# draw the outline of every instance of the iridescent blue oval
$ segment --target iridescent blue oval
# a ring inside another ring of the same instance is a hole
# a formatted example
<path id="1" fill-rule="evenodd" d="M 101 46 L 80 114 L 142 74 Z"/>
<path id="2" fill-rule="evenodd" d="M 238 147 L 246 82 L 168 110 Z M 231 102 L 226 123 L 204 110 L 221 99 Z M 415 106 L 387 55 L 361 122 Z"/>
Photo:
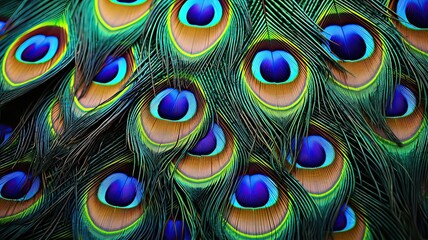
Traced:
<path id="1" fill-rule="evenodd" d="M 343 26 L 335 25 L 330 25 L 324 29 L 323 35 L 328 38 L 329 42 L 325 46 L 332 54 L 336 60 L 351 61 L 359 61 L 367 58 L 373 54 L 375 45 L 374 39 L 370 32 L 366 30 L 363 26 L 356 24 L 348 24 Z"/>
<path id="2" fill-rule="evenodd" d="M 112 57 L 108 57 L 106 61 L 106 64 L 101 70 L 95 77 L 93 81 L 97 84 L 109 86 L 114 85 L 122 81 L 126 75 L 127 68 L 127 64 L 125 58 L 123 57 L 116 58 Z"/>
<path id="3" fill-rule="evenodd" d="M 406 87 L 402 85 L 397 85 L 395 89 L 393 97 L 389 97 L 387 101 L 386 112 L 386 116 L 389 117 L 404 117 L 410 115 L 415 110 L 416 106 L 416 98 L 412 91 Z"/>
<path id="4" fill-rule="evenodd" d="M 223 13 L 223 9 L 221 3 L 217 0 L 187 0 L 181 7 L 178 16 L 178 18 L 183 24 L 191 27 L 204 28 L 212 27 L 219 23 L 222 17 Z"/>
<path id="5" fill-rule="evenodd" d="M 213 20 L 215 12 L 214 7 L 210 4 L 205 5 L 200 3 L 194 3 L 189 9 L 186 16 L 187 20 L 190 24 L 195 25 L 202 26 L 207 25 Z"/>
<path id="6" fill-rule="evenodd" d="M 224 133 L 220 126 L 215 123 L 214 123 L 208 132 L 205 137 L 198 141 L 198 142 L 188 153 L 192 155 L 199 156 L 213 156 L 219 153 L 223 150 L 225 146 L 226 140 Z"/>
<path id="7" fill-rule="evenodd" d="M 278 84 L 292 82 L 298 76 L 299 66 L 295 58 L 289 53 L 285 51 L 281 50 L 272 51 L 268 50 L 262 50 L 257 53 L 254 57 L 252 63 L 252 73 L 255 78 L 260 81 L 267 84 Z"/>
<path id="8" fill-rule="evenodd" d="M 55 55 L 58 49 L 59 39 L 55 36 L 48 36 L 39 34 L 30 37 L 21 44 L 17 49 L 15 55 L 16 59 L 22 62 L 33 64 L 37 64 L 46 62 L 52 59 Z"/>
<path id="9" fill-rule="evenodd" d="M 315 135 L 309 135 L 311 136 L 304 137 L 301 141 L 301 147 L 299 150 L 296 161 L 296 168 L 311 168 L 313 169 L 326 167 L 333 163 L 335 156 L 335 151 L 332 145 L 328 140 L 321 136 Z M 295 145 L 295 141 L 293 141 L 292 147 L 294 151 L 298 146 Z M 290 164 L 293 164 L 291 157 L 292 156 L 288 156 L 288 160 Z"/>
<path id="10" fill-rule="evenodd" d="M 354 212 L 350 207 L 346 205 L 342 205 L 339 211 L 339 213 L 336 219 L 333 227 L 333 231 L 336 232 L 342 232 L 347 231 L 351 229 L 355 226 L 356 222 L 356 216 Z"/>
<path id="11" fill-rule="evenodd" d="M 4 124 L 0 124 L 0 144 L 4 143 L 5 142 L 9 139 L 12 134 L 13 130 L 10 126 Z"/>
<path id="12" fill-rule="evenodd" d="M 22 171 L 14 171 L 5 175 L 0 178 L 0 197 L 4 199 L 19 201 L 27 200 L 31 198 L 39 191 L 40 187 L 40 180 L 38 177 L 34 177 Z"/>
<path id="13" fill-rule="evenodd" d="M 428 29 L 428 0 L 399 0 L 397 3 L 397 14 L 402 24 L 409 28 L 414 29 Z"/>
<path id="14" fill-rule="evenodd" d="M 141 184 L 135 178 L 128 175 L 124 173 L 113 173 L 102 181 L 98 190 L 98 199 L 103 203 L 110 206 L 120 208 L 132 208 L 137 206 L 141 201 L 143 192 L 143 188 Z"/>
<path id="15" fill-rule="evenodd" d="M 185 90 L 180 90 L 173 88 L 167 88 L 156 95 L 150 104 L 150 111 L 153 116 L 160 119 L 165 120 L 178 122 L 182 122 L 186 121 L 190 119 L 196 114 L 197 108 L 197 103 L 195 95 L 191 91 Z"/>
<path id="16" fill-rule="evenodd" d="M 181 220 L 168 220 L 168 221 L 165 227 L 164 235 L 164 239 L 167 240 L 190 240 L 191 238 L 190 230 L 185 222 Z"/>
<path id="17" fill-rule="evenodd" d="M 231 202 L 234 207 L 244 209 L 249 209 L 266 208 L 270 207 L 275 204 L 278 200 L 279 193 L 276 185 L 271 178 L 265 175 L 261 174 L 254 174 L 250 175 L 244 175 L 241 179 L 234 194 L 232 196 Z"/>

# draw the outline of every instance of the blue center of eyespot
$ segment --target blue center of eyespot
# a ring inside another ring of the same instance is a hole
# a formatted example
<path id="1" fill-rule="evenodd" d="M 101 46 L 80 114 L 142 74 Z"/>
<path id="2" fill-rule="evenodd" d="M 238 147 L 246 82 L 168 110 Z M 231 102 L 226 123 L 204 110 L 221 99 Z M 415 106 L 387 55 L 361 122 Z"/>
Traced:
<path id="1" fill-rule="evenodd" d="M 138 182 L 136 178 L 129 176 L 124 173 L 113 173 L 102 181 L 98 190 L 98 198 L 103 204 L 109 205 L 113 207 L 124 208 L 132 208 L 136 206 L 141 202 L 143 190 L 142 185 Z"/>
<path id="2" fill-rule="evenodd" d="M 313 168 L 317 167 L 322 166 L 326 159 L 326 153 L 321 143 L 312 138 L 308 137 L 307 137 L 302 140 L 302 145 L 299 154 L 297 158 L 297 162 L 300 166 L 308 168 Z"/>
<path id="3" fill-rule="evenodd" d="M 40 178 L 34 178 L 30 175 L 22 171 L 15 171 L 10 173 L 0 178 L 0 193 L 2 198 L 10 200 L 27 200 L 31 198 L 38 192 L 40 185 Z"/>
<path id="4" fill-rule="evenodd" d="M 347 222 L 345 213 L 346 205 L 344 205 L 340 208 L 339 213 L 335 221 L 333 228 L 334 231 L 338 231 L 343 230 L 346 226 L 346 224 Z"/>
<path id="5" fill-rule="evenodd" d="M 408 106 L 407 101 L 405 97 L 398 87 L 397 89 L 396 87 L 392 102 L 391 103 L 391 98 L 388 99 L 387 104 L 386 112 L 386 116 L 393 116 L 391 117 L 401 116 L 405 114 L 407 110 Z"/>
<path id="6" fill-rule="evenodd" d="M 312 169 L 325 167 L 329 165 L 334 161 L 335 157 L 335 151 L 333 145 L 327 140 L 324 137 L 316 135 L 309 135 L 311 136 L 304 137 L 301 141 L 301 147 L 298 153 L 296 161 L 296 168 L 310 168 Z M 292 140 L 292 150 L 296 150 L 300 145 L 296 145 L 296 140 Z M 287 158 L 290 164 L 294 163 L 293 162 L 290 154 Z"/>
<path id="7" fill-rule="evenodd" d="M 231 199 L 231 203 L 235 208 L 244 209 L 255 209 L 268 208 L 276 204 L 279 198 L 279 192 L 276 183 L 269 177 L 265 175 L 261 174 L 254 174 L 250 175 L 244 175 L 241 179 L 234 194 L 232 195 Z"/>
<path id="8" fill-rule="evenodd" d="M 198 105 L 196 99 L 195 95 L 191 92 L 187 90 L 180 90 L 173 88 L 168 88 L 163 90 L 154 97 L 150 104 L 150 111 L 153 116 L 159 119 L 170 121 L 178 122 L 182 122 L 190 120 L 196 113 Z"/>
<path id="9" fill-rule="evenodd" d="M 190 154 L 197 155 L 207 155 L 213 152 L 216 147 L 216 138 L 212 128 L 211 128 L 206 135 L 206 136 L 199 141 L 194 148 L 189 151 Z"/>
<path id="10" fill-rule="evenodd" d="M 20 45 L 17 49 L 15 55 L 18 60 L 29 63 L 43 63 L 48 61 L 52 59 L 55 55 L 58 49 L 58 45 L 59 41 L 56 36 L 47 36 L 40 34 L 33 36 L 29 38 Z"/>
<path id="11" fill-rule="evenodd" d="M 133 181 L 130 180 L 133 178 L 119 178 L 112 182 L 108 188 L 107 189 L 105 198 L 108 203 L 115 206 L 123 207 L 127 206 L 132 203 L 136 195 L 137 186 L 136 185 Z"/>
<path id="12" fill-rule="evenodd" d="M 276 84 L 290 82 L 294 80 L 297 77 L 299 69 L 298 64 L 294 57 L 289 53 L 285 51 L 281 50 L 272 51 L 268 50 L 259 51 L 254 57 L 252 64 L 252 72 L 255 78 L 264 83 L 272 84 Z"/>
<path id="13" fill-rule="evenodd" d="M 245 175 L 241 180 L 235 193 L 236 195 L 236 199 L 241 206 L 251 208 L 257 208 L 266 205 L 269 200 L 269 190 L 264 178 L 263 178 L 258 173 L 254 175 Z"/>
<path id="14" fill-rule="evenodd" d="M 168 220 L 168 221 L 165 228 L 164 235 L 164 239 L 167 240 L 190 240 L 191 238 L 190 230 L 185 222 L 181 220 Z"/>
<path id="15" fill-rule="evenodd" d="M 410 1 L 406 8 L 406 16 L 410 23 L 419 28 L 428 28 L 428 0 L 421 0 L 417 1 Z"/>
<path id="16" fill-rule="evenodd" d="M 3 28 L 5 27 L 6 23 L 5 21 L 0 20 L 0 34 L 2 34 L 4 30 Z"/>
<path id="17" fill-rule="evenodd" d="M 214 7 L 210 4 L 204 4 L 205 2 L 203 3 L 196 3 L 191 6 L 188 11 L 186 16 L 187 18 L 188 23 L 192 24 L 193 25 L 203 26 L 207 25 L 212 21 L 214 17 L 215 11 Z"/>
<path id="18" fill-rule="evenodd" d="M 7 141 L 10 137 L 13 131 L 13 130 L 10 126 L 2 124 L 0 124 L 0 144 L 1 144 Z"/>
<path id="19" fill-rule="evenodd" d="M 397 4 L 397 13 L 400 19 L 405 26 L 409 28 L 416 29 L 421 29 L 428 28 L 428 0 L 399 0 Z"/>
<path id="20" fill-rule="evenodd" d="M 106 59 L 106 64 L 101 70 L 95 77 L 93 81 L 94 82 L 101 85 L 107 85 L 109 86 L 114 85 L 122 81 L 126 74 L 127 68 L 126 61 L 124 57 L 115 58 L 111 56 Z"/>
<path id="21" fill-rule="evenodd" d="M 158 112 L 161 117 L 166 119 L 173 120 L 178 120 L 184 117 L 185 116 L 189 109 L 189 103 L 187 98 L 185 94 L 176 89 L 175 89 L 170 92 L 161 100 L 159 105 L 158 108 Z"/>
<path id="22" fill-rule="evenodd" d="M 354 212 L 350 207 L 346 205 L 342 205 L 339 211 L 339 213 L 336 219 L 333 227 L 333 231 L 338 232 L 348 231 L 354 227 L 356 223 L 356 216 Z"/>
<path id="23" fill-rule="evenodd" d="M 1 193 L 2 197 L 9 199 L 18 199 L 22 198 L 27 194 L 31 187 L 32 183 L 32 181 L 28 175 L 23 172 L 19 171 L 15 172 L 15 176 L 4 184 L 2 190 L 1 188 Z"/>
<path id="24" fill-rule="evenodd" d="M 148 0 L 109 0 L 112 2 L 116 4 L 118 4 L 128 6 L 133 6 L 141 4 L 147 1 Z"/>
<path id="25" fill-rule="evenodd" d="M 219 0 L 187 0 L 180 9 L 178 16 L 179 20 L 184 24 L 188 26 L 194 27 L 205 28 L 211 27 L 219 23 L 221 20 L 223 12 L 222 6 Z"/>
<path id="26" fill-rule="evenodd" d="M 355 24 L 348 24 L 343 26 L 331 25 L 325 28 L 323 35 L 327 37 L 330 41 L 328 43 L 328 48 L 335 56 L 341 60 L 349 61 L 353 61 L 362 60 L 370 56 L 374 50 L 374 40 L 371 34 L 363 27 L 359 25 Z"/>
<path id="27" fill-rule="evenodd" d="M 189 153 L 189 154 L 197 156 L 213 156 L 220 153 L 224 148 L 226 143 L 226 140 L 225 135 L 222 129 L 218 124 L 214 123 L 206 135 L 196 144 L 194 148 L 187 152 Z"/>
<path id="28" fill-rule="evenodd" d="M 277 52 L 271 52 L 271 56 L 263 60 L 260 66 L 260 71 L 264 79 L 265 79 L 270 82 L 276 82 L 276 83 L 285 81 L 289 78 L 290 74 L 290 67 L 288 63 L 285 58 L 281 56 L 282 55 Z"/>
<path id="29" fill-rule="evenodd" d="M 411 91 L 411 90 L 407 88 L 402 85 L 397 85 L 394 92 L 394 95 L 391 102 L 391 97 L 388 97 L 386 109 L 386 116 L 389 117 L 403 117 L 408 115 L 412 113 L 414 110 L 416 106 L 416 99 L 414 95 Z"/>

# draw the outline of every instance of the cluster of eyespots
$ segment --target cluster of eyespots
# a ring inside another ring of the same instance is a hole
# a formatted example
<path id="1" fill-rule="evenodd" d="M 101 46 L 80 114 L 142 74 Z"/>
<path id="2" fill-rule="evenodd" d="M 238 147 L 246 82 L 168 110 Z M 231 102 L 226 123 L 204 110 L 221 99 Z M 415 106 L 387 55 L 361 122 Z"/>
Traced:
<path id="1" fill-rule="evenodd" d="M 267 50 L 260 50 L 254 57 L 252 63 L 252 73 L 255 78 L 261 82 L 269 84 L 274 83 L 278 84 L 281 83 L 287 83 L 295 80 L 298 75 L 299 66 L 296 60 L 290 53 L 283 50 L 277 50 L 273 51 Z"/>
<path id="2" fill-rule="evenodd" d="M 104 204 L 117 208 L 132 208 L 137 206 L 141 201 L 143 194 L 143 189 L 142 184 L 138 182 L 136 178 L 129 176 L 124 173 L 113 173 L 105 179 L 102 182 L 99 187 L 97 195 L 99 200 Z"/>
<path id="3" fill-rule="evenodd" d="M 197 110 L 197 103 L 196 99 L 194 95 L 191 91 L 185 90 L 180 90 L 173 88 L 168 88 L 159 93 L 155 97 L 150 104 L 150 111 L 153 116 L 159 119 L 171 121 L 182 122 L 186 121 L 192 118 L 195 114 Z"/>
<path id="4" fill-rule="evenodd" d="M 238 208 L 266 208 L 271 206 L 277 202 L 278 198 L 278 190 L 276 185 L 271 178 L 265 175 L 259 174 L 255 174 L 253 175 L 246 175 L 242 177 L 236 190 L 232 197 L 231 201 L 232 205 Z"/>
<path id="5" fill-rule="evenodd" d="M 335 152 L 333 147 L 331 143 L 324 138 L 320 136 L 316 135 L 313 135 L 305 137 L 301 140 L 301 147 L 297 156 L 296 163 L 296 168 L 322 168 L 331 165 L 334 160 L 335 156 Z M 289 156 L 288 160 L 292 165 L 292 160 Z M 295 142 L 293 142 L 292 146 L 295 150 Z"/>
<path id="6" fill-rule="evenodd" d="M 189 154 L 197 156 L 213 156 L 220 153 L 224 148 L 226 143 L 225 135 L 223 131 L 220 126 L 215 123 L 214 122 L 212 126 L 206 135 L 189 151 L 188 152 Z"/>
<path id="7" fill-rule="evenodd" d="M 181 220 L 174 220 L 170 219 L 166 224 L 164 232 L 164 239 L 167 240 L 190 240 L 191 238 L 190 230 L 185 222 Z"/>
<path id="8" fill-rule="evenodd" d="M 330 25 L 324 28 L 323 35 L 329 40 L 324 46 L 331 54 L 334 59 L 338 61 L 358 61 L 363 60 L 369 57 L 373 54 L 375 46 L 375 41 L 373 37 L 368 30 L 367 30 L 362 26 L 358 24 L 347 24 L 342 26 L 338 25 Z"/>
<path id="9" fill-rule="evenodd" d="M 180 21 L 184 24 L 188 26 L 197 27 L 211 27 L 219 23 L 223 15 L 223 11 L 221 3 L 217 0 L 187 0 L 182 6 L 179 12 L 178 17 Z"/>
<path id="10" fill-rule="evenodd" d="M 424 29 L 428 28 L 428 14 L 427 16 L 428 8 L 428 0 L 399 0 L 397 4 L 397 14 L 402 24 L 408 28 L 417 30 L 420 29 Z"/>
<path id="11" fill-rule="evenodd" d="M 389 97 L 387 102 L 386 111 L 386 116 L 390 118 L 403 117 L 407 116 L 413 113 L 416 107 L 416 98 L 412 91 L 406 87 L 402 85 L 398 85 L 395 89 L 393 97 Z"/>
<path id="12" fill-rule="evenodd" d="M 100 85 L 109 86 L 117 84 L 122 81 L 125 77 L 127 72 L 127 63 L 125 58 L 124 57 L 120 57 L 116 58 L 111 56 L 109 56 L 106 61 L 104 66 L 101 70 L 95 77 L 93 80 L 93 82 Z"/>
<path id="13" fill-rule="evenodd" d="M 14 171 L 5 175 L 0 178 L 0 198 L 7 200 L 19 201 L 23 201 L 28 200 L 34 197 L 40 188 L 40 177 L 34 177 L 30 174 L 26 173 L 22 171 Z"/>
<path id="14" fill-rule="evenodd" d="M 148 0 L 109 0 L 112 2 L 116 4 L 123 5 L 131 6 L 136 5 L 138 5 L 146 2 Z"/>
<path id="15" fill-rule="evenodd" d="M 355 213 L 352 209 L 352 208 L 346 205 L 342 205 L 339 211 L 339 213 L 336 219 L 333 227 L 333 231 L 336 232 L 344 232 L 349 230 L 355 227 L 357 219 Z"/>
<path id="16" fill-rule="evenodd" d="M 37 64 L 44 63 L 52 59 L 56 54 L 59 47 L 59 39 L 55 36 L 49 36 L 42 34 L 38 34 L 29 38 L 22 43 L 17 49 L 15 55 L 16 59 L 22 62 L 30 64 Z"/>
<path id="17" fill-rule="evenodd" d="M 1 144 L 7 141 L 10 137 L 13 131 L 13 129 L 9 126 L 4 124 L 0 124 L 0 144 Z"/>

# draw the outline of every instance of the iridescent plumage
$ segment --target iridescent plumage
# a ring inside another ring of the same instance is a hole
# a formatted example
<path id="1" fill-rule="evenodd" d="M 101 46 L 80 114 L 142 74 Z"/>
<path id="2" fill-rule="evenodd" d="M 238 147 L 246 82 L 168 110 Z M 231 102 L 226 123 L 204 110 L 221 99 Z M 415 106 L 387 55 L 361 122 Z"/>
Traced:
<path id="1" fill-rule="evenodd" d="M 0 8 L 0 239 L 379 239 L 428 239 L 428 78 L 428 0 L 171 0 L 102 0 L 62 1 L 43 0 L 39 1 L 5 1 Z"/>

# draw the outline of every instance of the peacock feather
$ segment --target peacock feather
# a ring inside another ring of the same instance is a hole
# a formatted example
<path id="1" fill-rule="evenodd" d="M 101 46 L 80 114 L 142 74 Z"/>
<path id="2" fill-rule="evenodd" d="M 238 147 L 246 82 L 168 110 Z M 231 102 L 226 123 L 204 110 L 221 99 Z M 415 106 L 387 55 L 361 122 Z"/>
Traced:
<path id="1" fill-rule="evenodd" d="M 428 239 L 428 0 L 171 0 L 142 0 L 14 1 L 0 2 L 0 239 L 367 239 Z"/>

